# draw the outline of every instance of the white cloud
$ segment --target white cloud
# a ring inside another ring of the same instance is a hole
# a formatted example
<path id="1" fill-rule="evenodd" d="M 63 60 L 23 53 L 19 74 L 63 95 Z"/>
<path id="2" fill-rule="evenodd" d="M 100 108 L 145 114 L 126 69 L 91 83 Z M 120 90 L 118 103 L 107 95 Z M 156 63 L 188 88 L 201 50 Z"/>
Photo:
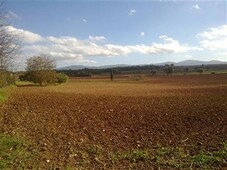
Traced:
<path id="1" fill-rule="evenodd" d="M 156 52 L 167 53 L 181 53 L 186 52 L 192 50 L 201 50 L 200 48 L 196 47 L 191 47 L 186 44 L 180 44 L 178 41 L 168 37 L 169 36 L 163 35 L 159 37 L 160 39 L 164 41 L 165 42 L 160 44 L 154 43 L 153 44 L 153 48 L 154 48 Z"/>
<path id="2" fill-rule="evenodd" d="M 89 36 L 89 40 L 93 42 L 104 42 L 108 40 L 103 36 Z"/>
<path id="3" fill-rule="evenodd" d="M 200 10 L 200 8 L 198 4 L 196 4 L 191 7 L 196 10 Z"/>
<path id="4" fill-rule="evenodd" d="M 143 37 L 145 35 L 144 31 L 143 33 L 142 31 L 140 35 Z"/>
<path id="5" fill-rule="evenodd" d="M 87 20 L 86 19 L 82 19 L 83 22 L 86 23 L 87 23 Z"/>
<path id="6" fill-rule="evenodd" d="M 225 38 L 227 35 L 227 25 L 223 25 L 218 27 L 212 28 L 211 28 L 207 31 L 205 31 L 197 35 L 203 38 L 211 40 L 220 38 L 224 36 Z"/>
<path id="7" fill-rule="evenodd" d="M 77 45 L 79 44 L 79 40 L 75 39 L 77 38 L 71 37 L 62 37 L 58 38 L 50 36 L 51 37 L 47 37 L 46 39 L 53 43 L 64 45 L 70 45 L 68 46 Z"/>
<path id="8" fill-rule="evenodd" d="M 161 41 L 164 41 L 161 43 L 152 43 L 150 46 L 142 44 L 142 45 L 129 46 L 125 46 L 130 49 L 130 53 L 134 53 L 149 54 L 167 54 L 178 53 L 182 53 L 193 50 L 201 50 L 200 48 L 196 47 L 191 47 L 185 44 L 183 44 L 181 45 L 178 41 L 168 37 L 169 36 L 163 35 L 159 37 Z"/>
<path id="9" fill-rule="evenodd" d="M 146 45 L 127 45 L 125 46 L 113 44 L 106 44 L 100 45 L 93 41 L 94 39 L 98 40 L 99 39 L 103 39 L 102 36 L 98 36 L 99 38 L 90 37 L 90 40 L 79 40 L 75 38 L 71 37 L 62 37 L 58 38 L 54 37 L 47 37 L 48 44 L 40 45 L 26 46 L 26 51 L 33 51 L 36 53 L 41 53 L 45 52 L 51 55 L 55 55 L 59 57 L 66 57 L 66 59 L 77 59 L 78 56 L 82 57 L 95 56 L 104 56 L 108 57 L 115 56 L 121 56 L 128 55 L 132 53 L 151 54 L 160 54 L 181 53 L 186 52 L 192 50 L 199 50 L 195 47 L 191 47 L 187 45 L 181 45 L 178 41 L 173 39 L 166 36 L 160 36 L 160 39 L 164 42 L 160 43 L 152 43 L 150 46 Z"/>
<path id="10" fill-rule="evenodd" d="M 204 40 L 200 41 L 200 43 L 202 47 L 210 50 L 225 49 L 227 48 L 227 39 L 224 39 L 224 38 L 220 40 Z"/>
<path id="11" fill-rule="evenodd" d="M 43 37 L 38 34 L 30 32 L 31 31 L 26 31 L 22 29 L 17 29 L 11 26 L 7 26 L 5 27 L 7 32 L 17 36 L 20 38 L 18 39 L 26 43 L 32 43 L 39 42 L 44 40 Z"/>
<path id="12" fill-rule="evenodd" d="M 124 46 L 109 44 L 108 44 L 104 46 L 105 49 L 109 51 L 109 52 L 112 56 L 127 55 L 130 53 L 132 53 L 129 47 L 128 46 Z"/>
<path id="13" fill-rule="evenodd" d="M 176 40 L 165 35 L 160 36 L 160 42 L 158 43 L 153 42 L 149 45 L 140 44 L 136 45 L 122 45 L 107 43 L 106 41 L 107 39 L 103 36 L 89 36 L 89 38 L 84 40 L 76 39 L 78 38 L 68 36 L 62 37 L 55 37 L 51 36 L 47 37 L 43 37 L 37 34 L 27 31 L 21 29 L 17 29 L 13 27 L 6 27 L 11 32 L 16 33 L 22 37 L 21 41 L 24 42 L 24 46 L 22 48 L 22 53 L 23 59 L 36 55 L 41 54 L 46 54 L 51 56 L 57 60 L 65 62 L 66 61 L 73 61 L 79 63 L 95 63 L 95 61 L 90 58 L 95 58 L 95 56 L 111 57 L 116 56 L 124 56 L 129 55 L 133 53 L 144 54 L 161 54 L 184 53 L 193 50 L 201 50 L 196 47 L 192 47 L 186 44 L 181 44 Z"/>
<path id="14" fill-rule="evenodd" d="M 130 12 L 129 10 L 128 15 L 130 15 L 131 16 L 136 14 L 136 10 L 134 9 L 130 9 Z"/>
<path id="15" fill-rule="evenodd" d="M 208 30 L 203 32 L 199 34 L 197 34 L 197 37 L 200 38 L 200 43 L 201 47 L 206 48 L 204 49 L 214 50 L 221 49 L 225 49 L 227 48 L 226 43 L 227 45 L 227 25 L 223 25 L 218 27 L 208 29 Z"/>

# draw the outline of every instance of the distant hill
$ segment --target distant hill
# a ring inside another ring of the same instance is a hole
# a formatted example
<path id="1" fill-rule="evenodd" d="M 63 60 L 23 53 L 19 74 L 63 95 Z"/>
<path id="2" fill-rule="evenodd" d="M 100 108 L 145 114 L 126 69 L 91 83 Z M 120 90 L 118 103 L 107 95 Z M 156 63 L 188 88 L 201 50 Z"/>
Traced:
<path id="1" fill-rule="evenodd" d="M 195 66 L 205 64 L 203 65 L 208 65 L 223 64 L 227 64 L 226 62 L 224 62 L 217 60 L 206 61 L 192 60 L 183 60 L 185 61 L 177 62 L 171 62 L 157 63 L 154 65 L 161 65 L 170 64 L 174 64 L 176 66 Z"/>
<path id="2" fill-rule="evenodd" d="M 217 60 L 206 61 L 192 60 L 183 60 L 185 61 L 177 62 L 167 62 L 151 64 L 152 65 L 157 65 L 174 64 L 176 66 L 196 66 L 204 64 L 204 65 L 208 65 L 223 64 L 227 64 L 226 62 L 224 62 Z M 96 66 L 88 66 L 78 65 L 66 66 L 68 67 L 57 68 L 57 70 L 79 70 L 87 68 L 90 69 L 105 69 L 109 68 L 124 67 L 128 67 L 133 65 L 120 64 L 118 65 L 112 65 Z M 142 66 L 147 65 L 149 64 L 145 64 Z"/>
<path id="3" fill-rule="evenodd" d="M 69 66 L 58 68 L 56 69 L 58 70 L 80 70 L 86 68 L 87 68 L 87 66 L 79 65 L 71 65 L 73 66 Z"/>
<path id="4" fill-rule="evenodd" d="M 208 65 L 221 64 L 225 64 L 227 63 L 217 60 L 205 61 L 191 60 L 184 60 L 186 61 L 182 61 L 175 64 L 177 66 L 187 66 L 200 65 L 205 64 L 203 65 Z"/>
<path id="5" fill-rule="evenodd" d="M 76 65 L 69 66 L 60 68 L 57 68 L 57 70 L 79 70 L 87 68 L 90 69 L 102 69 L 111 68 L 122 67 L 126 67 L 130 65 L 122 64 L 118 64 L 120 65 L 111 65 L 97 66 L 90 66 Z"/>

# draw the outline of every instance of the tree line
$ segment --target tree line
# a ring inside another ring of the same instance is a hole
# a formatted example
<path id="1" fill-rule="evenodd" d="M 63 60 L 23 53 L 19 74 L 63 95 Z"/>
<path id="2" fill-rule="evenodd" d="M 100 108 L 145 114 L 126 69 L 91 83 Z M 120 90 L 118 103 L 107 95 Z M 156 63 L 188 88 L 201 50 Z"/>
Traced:
<path id="1" fill-rule="evenodd" d="M 166 64 L 164 65 L 144 65 L 126 66 L 122 67 L 106 68 L 102 69 L 96 68 L 86 68 L 78 70 L 71 70 L 73 69 L 65 70 L 57 70 L 57 72 L 66 74 L 70 77 L 90 77 L 93 75 L 103 75 L 110 74 L 110 78 L 112 74 L 117 75 L 124 74 L 152 74 L 150 75 L 163 74 L 170 75 L 174 73 L 178 73 L 187 74 L 191 72 L 203 73 L 204 71 L 211 70 L 222 70 L 226 69 L 226 65 L 208 65 L 188 66 L 176 66 L 173 64 Z"/>

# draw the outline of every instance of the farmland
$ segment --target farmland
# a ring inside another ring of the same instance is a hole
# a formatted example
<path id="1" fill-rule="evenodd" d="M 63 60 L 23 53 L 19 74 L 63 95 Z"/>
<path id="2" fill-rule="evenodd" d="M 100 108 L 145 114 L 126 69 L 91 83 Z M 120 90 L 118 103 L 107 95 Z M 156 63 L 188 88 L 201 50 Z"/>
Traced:
<path id="1" fill-rule="evenodd" d="M 217 74 L 213 75 L 146 76 L 139 79 L 131 78 L 122 78 L 116 79 L 112 82 L 108 79 L 96 78 L 88 79 L 70 79 L 67 84 L 44 87 L 22 84 L 12 90 L 8 100 L 1 104 L 0 113 L 0 132 L 8 136 L 18 136 L 29 143 L 24 146 L 31 158 L 20 161 L 20 157 L 13 159 L 13 163 L 8 163 L 8 167 L 21 167 L 27 169 L 37 168 L 44 169 L 129 169 L 178 168 L 215 168 L 220 169 L 227 168 L 226 160 L 227 154 L 227 74 Z M 0 162 L 5 159 L 0 157 Z"/>

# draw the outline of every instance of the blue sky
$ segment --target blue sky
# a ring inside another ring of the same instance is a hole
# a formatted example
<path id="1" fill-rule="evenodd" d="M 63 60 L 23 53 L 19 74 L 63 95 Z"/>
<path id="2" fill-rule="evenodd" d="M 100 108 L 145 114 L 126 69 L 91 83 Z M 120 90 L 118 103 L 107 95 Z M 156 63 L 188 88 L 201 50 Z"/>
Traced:
<path id="1" fill-rule="evenodd" d="M 50 55 L 57 60 L 57 67 L 76 64 L 89 65 L 131 64 L 146 64 L 157 63 L 167 61 L 180 61 L 188 59 L 207 60 L 226 60 L 227 28 L 227 14 L 226 16 L 227 5 L 227 1 L 139 1 L 55 1 L 9 1 L 4 5 L 9 12 L 11 26 L 9 30 L 20 36 L 23 46 L 20 58 L 21 62 L 34 55 L 43 54 Z"/>

